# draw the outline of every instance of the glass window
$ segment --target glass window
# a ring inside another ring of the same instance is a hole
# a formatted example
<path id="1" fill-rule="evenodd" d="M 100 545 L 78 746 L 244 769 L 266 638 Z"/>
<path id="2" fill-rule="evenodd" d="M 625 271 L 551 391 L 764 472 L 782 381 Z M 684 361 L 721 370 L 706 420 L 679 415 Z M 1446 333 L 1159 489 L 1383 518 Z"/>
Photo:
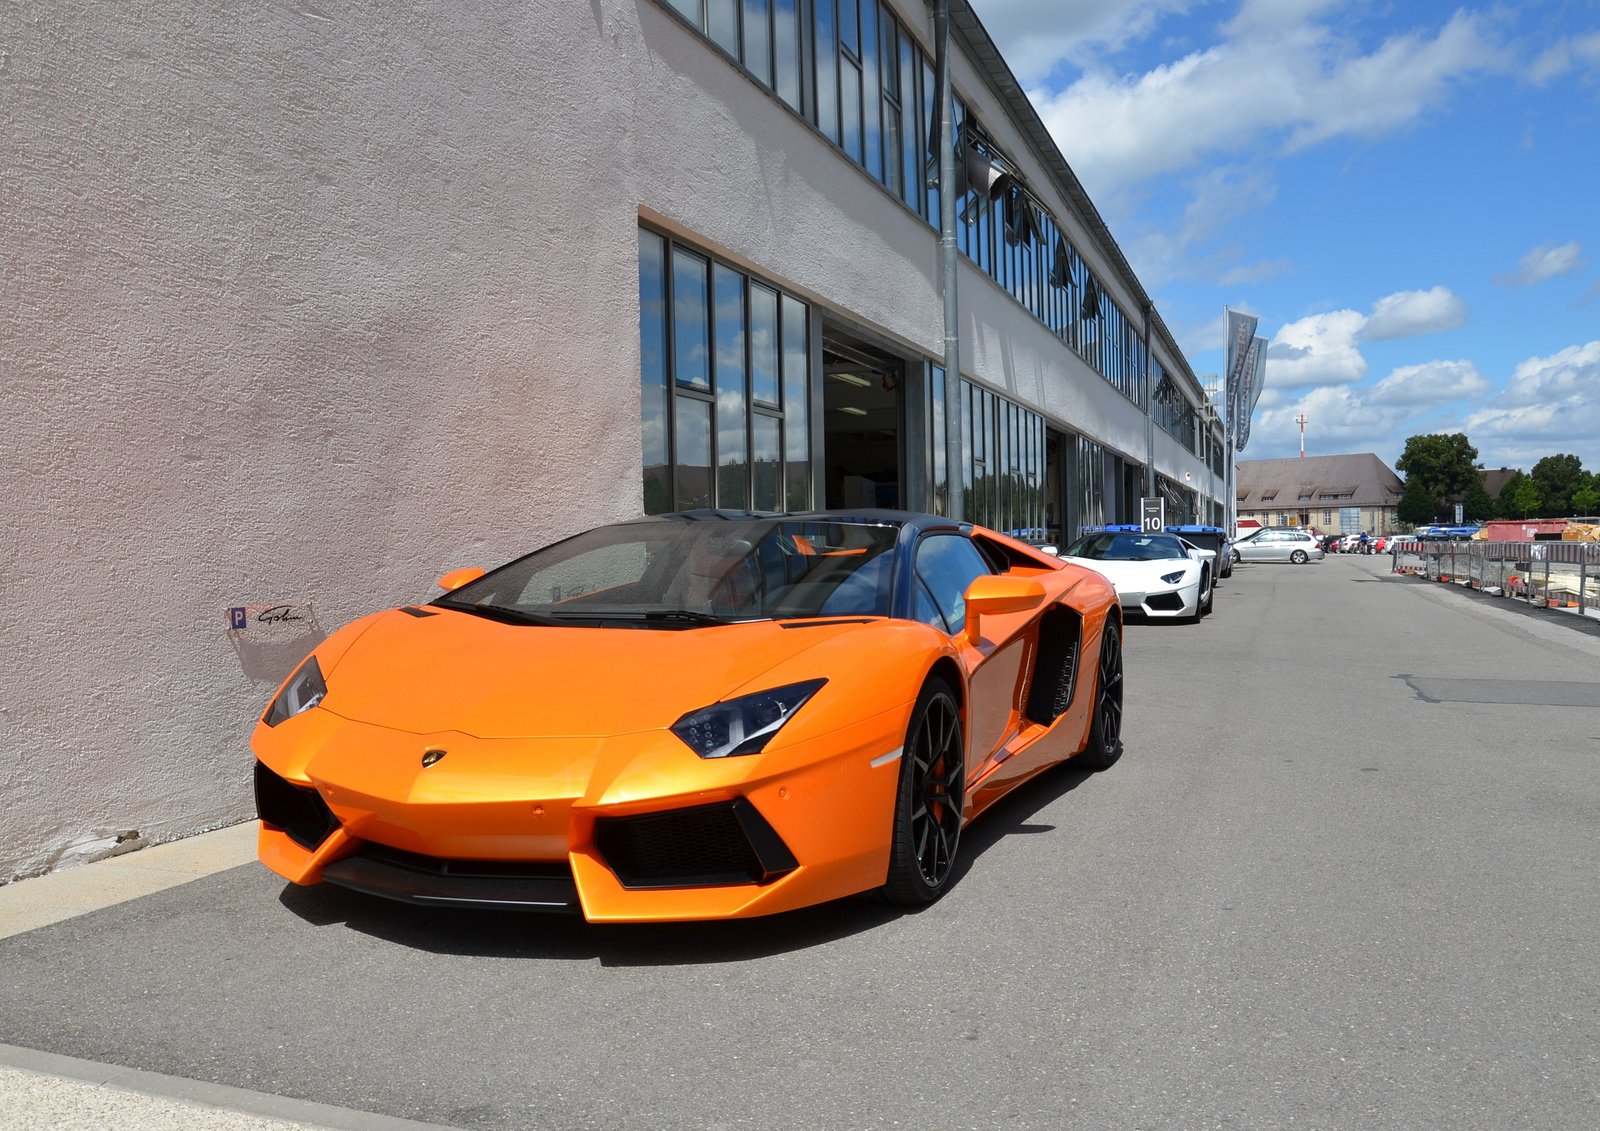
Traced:
<path id="1" fill-rule="evenodd" d="M 929 132 L 926 141 L 927 149 L 923 182 L 926 189 L 924 217 L 938 229 L 940 223 L 940 204 L 937 183 L 938 164 L 941 141 L 934 127 L 937 120 L 936 104 L 938 96 L 937 75 L 931 61 L 924 56 L 922 63 L 922 120 Z"/>
<path id="2" fill-rule="evenodd" d="M 704 0 L 669 0 L 670 4 L 698 28 L 704 27 Z"/>
<path id="3" fill-rule="evenodd" d="M 775 91 L 791 108 L 799 110 L 801 106 L 801 40 L 797 0 L 772 0 L 774 25 Z"/>
<path id="4" fill-rule="evenodd" d="M 881 122 L 881 97 L 882 81 L 879 75 L 878 53 L 879 41 L 877 0 L 861 0 L 860 9 L 863 85 L 863 130 L 864 164 L 869 174 L 879 181 L 883 182 L 883 140 Z"/>
<path id="5" fill-rule="evenodd" d="M 675 247 L 673 251 L 673 282 L 674 376 L 678 386 L 707 391 L 711 389 L 709 370 L 709 334 L 707 286 L 708 265 L 704 258 Z"/>
<path id="6" fill-rule="evenodd" d="M 744 0 L 743 43 L 742 63 L 769 89 L 773 86 L 770 33 L 769 0 Z"/>
<path id="7" fill-rule="evenodd" d="M 806 304 L 787 295 L 782 295 L 782 361 L 784 390 L 787 503 L 787 509 L 794 511 L 808 510 L 811 506 L 809 463 L 809 375 L 808 308 Z"/>
<path id="8" fill-rule="evenodd" d="M 902 29 L 896 35 L 899 54 L 900 104 L 902 116 L 902 160 L 904 179 L 902 198 L 912 209 L 918 209 L 923 199 L 922 179 L 923 159 L 919 157 L 921 147 L 925 142 L 925 125 L 919 117 L 921 102 L 917 89 L 917 78 L 920 73 L 917 51 L 911 39 Z"/>
<path id="9" fill-rule="evenodd" d="M 859 59 L 861 52 L 861 41 L 859 31 L 859 0 L 838 0 L 838 21 L 841 46 L 853 56 Z"/>
<path id="10" fill-rule="evenodd" d="M 812 508 L 811 382 L 809 304 L 756 281 L 736 267 L 678 245 L 670 238 L 640 227 L 639 242 L 641 420 L 645 513 L 705 507 L 768 510 Z"/>
<path id="11" fill-rule="evenodd" d="M 781 459 L 780 420 L 774 416 L 757 413 L 752 416 L 752 458 L 753 488 L 752 509 L 759 511 L 781 511 L 783 469 Z"/>
<path id="12" fill-rule="evenodd" d="M 778 295 L 770 289 L 752 282 L 750 289 L 750 351 L 752 396 L 756 402 L 776 406 L 780 403 L 779 368 Z"/>
<path id="13" fill-rule="evenodd" d="M 745 358 L 745 279 L 743 274 L 718 263 L 714 268 L 716 359 L 716 404 L 718 469 L 717 484 L 717 506 L 743 509 L 748 506 L 749 484 L 749 464 L 747 434 L 747 376 Z"/>
<path id="14" fill-rule="evenodd" d="M 991 572 L 987 562 L 966 537 L 958 535 L 934 535 L 920 542 L 916 551 L 916 575 L 926 586 L 951 633 L 961 632 L 965 623 L 965 593 L 972 581 Z"/>
<path id="15" fill-rule="evenodd" d="M 641 413 L 645 513 L 660 513 L 671 509 L 670 470 L 668 426 L 668 380 L 666 364 L 666 340 L 665 241 L 654 233 L 639 229 L 640 278 L 639 282 L 640 320 Z"/>
<path id="16" fill-rule="evenodd" d="M 739 0 L 708 0 L 708 31 L 712 40 L 737 59 L 740 55 L 739 19 L 738 14 Z"/>
<path id="17" fill-rule="evenodd" d="M 840 141 L 838 95 L 838 59 L 835 0 L 815 0 L 814 29 L 815 33 L 816 87 L 816 103 L 817 127 L 836 144 Z"/>
<path id="18" fill-rule="evenodd" d="M 932 477 L 935 514 L 949 514 L 949 487 L 947 471 L 948 446 L 946 437 L 945 408 L 945 370 L 941 367 L 930 367 L 932 389 L 930 398 L 931 412 L 930 435 L 932 439 Z"/>
<path id="19" fill-rule="evenodd" d="M 919 579 L 915 585 L 913 618 L 947 633 L 951 631 L 926 585 Z"/>
<path id="20" fill-rule="evenodd" d="M 711 465 L 711 403 L 691 396 L 679 395 L 676 399 L 676 471 L 677 485 L 676 508 L 681 510 L 709 507 L 713 505 Z"/>
<path id="21" fill-rule="evenodd" d="M 841 143 L 846 153 L 859 164 L 863 162 L 862 139 L 862 78 L 859 66 L 841 55 L 840 64 L 840 80 L 842 128 Z"/>

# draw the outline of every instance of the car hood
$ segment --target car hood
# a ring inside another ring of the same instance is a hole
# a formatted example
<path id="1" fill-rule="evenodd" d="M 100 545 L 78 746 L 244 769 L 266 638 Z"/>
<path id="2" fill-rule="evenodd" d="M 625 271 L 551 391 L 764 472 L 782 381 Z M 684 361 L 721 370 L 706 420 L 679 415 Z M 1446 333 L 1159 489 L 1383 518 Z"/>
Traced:
<path id="1" fill-rule="evenodd" d="M 328 692 L 320 706 L 341 717 L 417 734 L 457 731 L 482 738 L 615 735 L 670 726 L 686 713 L 744 691 L 762 690 L 761 675 L 836 636 L 870 627 L 874 620 L 761 622 L 687 629 L 552 627 L 507 624 L 452 610 L 427 608 L 421 616 L 398 609 L 378 616 L 325 672 Z"/>

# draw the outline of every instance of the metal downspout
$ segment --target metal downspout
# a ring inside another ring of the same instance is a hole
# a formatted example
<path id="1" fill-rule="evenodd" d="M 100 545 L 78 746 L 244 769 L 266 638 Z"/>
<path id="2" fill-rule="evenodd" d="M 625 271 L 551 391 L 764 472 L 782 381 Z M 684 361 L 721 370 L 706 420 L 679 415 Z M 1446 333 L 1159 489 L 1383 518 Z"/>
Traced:
<path id="1" fill-rule="evenodd" d="M 940 258 L 943 293 L 946 475 L 947 479 L 946 516 L 959 521 L 964 518 L 962 449 L 961 438 L 963 413 L 961 401 L 957 287 L 957 267 L 955 177 L 954 118 L 949 0 L 937 0 L 935 18 L 938 95 L 940 108 L 939 169 L 940 210 Z"/>
<path id="2" fill-rule="evenodd" d="M 1141 307 L 1143 341 L 1142 380 L 1144 405 L 1146 417 L 1146 483 L 1145 498 L 1157 497 L 1154 466 L 1154 448 L 1153 391 L 1150 386 L 1150 360 L 1152 352 L 1150 334 L 1150 305 L 1146 303 Z"/>

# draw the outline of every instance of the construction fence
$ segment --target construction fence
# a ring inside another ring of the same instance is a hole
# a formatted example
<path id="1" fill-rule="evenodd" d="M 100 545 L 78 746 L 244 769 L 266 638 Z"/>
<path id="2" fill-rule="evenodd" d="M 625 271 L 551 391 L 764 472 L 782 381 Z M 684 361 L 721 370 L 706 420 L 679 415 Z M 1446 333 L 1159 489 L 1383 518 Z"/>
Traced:
<path id="1" fill-rule="evenodd" d="M 1426 541 L 1401 541 L 1393 545 L 1391 556 L 1394 571 L 1478 589 L 1490 594 L 1600 618 L 1600 543 L 1552 541 L 1518 542 Z"/>

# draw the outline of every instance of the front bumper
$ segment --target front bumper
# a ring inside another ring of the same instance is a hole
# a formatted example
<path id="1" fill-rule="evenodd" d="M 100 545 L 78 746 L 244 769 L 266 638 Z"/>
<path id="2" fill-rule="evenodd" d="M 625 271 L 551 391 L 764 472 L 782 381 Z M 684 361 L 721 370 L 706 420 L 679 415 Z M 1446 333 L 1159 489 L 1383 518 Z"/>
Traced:
<path id="1" fill-rule="evenodd" d="M 903 742 L 907 704 L 814 741 L 750 757 L 703 761 L 667 731 L 604 738 L 483 740 L 459 733 L 420 736 L 345 720 L 319 708 L 255 735 L 260 860 L 298 885 L 325 882 L 419 905 L 579 912 L 594 921 L 654 921 L 751 916 L 774 913 L 874 888 L 883 883 L 899 765 L 880 756 Z M 426 769 L 419 761 L 423 749 L 446 749 L 448 755 Z"/>
<path id="2" fill-rule="evenodd" d="M 1125 612 L 1139 614 L 1152 619 L 1169 619 L 1193 616 L 1199 607 L 1200 593 L 1199 577 L 1185 585 L 1148 590 L 1118 590 L 1118 601 Z"/>

